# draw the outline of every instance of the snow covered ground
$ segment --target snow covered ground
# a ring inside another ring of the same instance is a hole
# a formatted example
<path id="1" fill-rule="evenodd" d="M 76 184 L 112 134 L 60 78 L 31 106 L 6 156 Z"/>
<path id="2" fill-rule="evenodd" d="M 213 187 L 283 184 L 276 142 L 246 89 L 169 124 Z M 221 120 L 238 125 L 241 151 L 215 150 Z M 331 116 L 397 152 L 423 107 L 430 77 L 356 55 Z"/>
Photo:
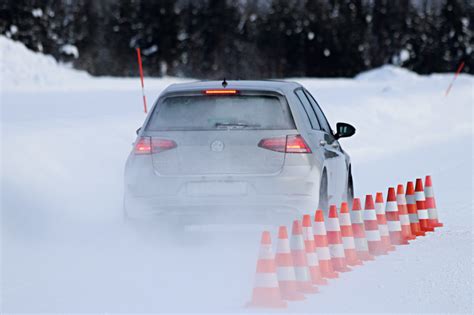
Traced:
<path id="1" fill-rule="evenodd" d="M 251 296 L 260 229 L 196 231 L 180 240 L 158 240 L 124 225 L 121 216 L 123 166 L 138 127 L 144 119 L 138 79 L 95 78 L 59 65 L 53 60 L 27 50 L 21 45 L 0 37 L 1 115 L 1 249 L 0 312 L 248 312 L 242 307 Z M 357 196 L 385 190 L 389 187 L 430 173 L 433 177 L 440 217 L 445 227 L 396 251 L 345 274 L 302 302 L 290 303 L 289 312 L 348 312 L 473 313 L 473 125 L 474 77 L 461 74 L 448 97 L 443 96 L 453 74 L 420 76 L 403 69 L 386 66 L 360 75 L 354 79 L 294 79 L 305 85 L 319 101 L 331 122 L 346 121 L 356 125 L 357 134 L 352 138 L 342 140 L 342 144 L 352 156 Z M 154 100 L 168 84 L 184 79 L 150 79 L 145 81 L 148 99 Z"/>

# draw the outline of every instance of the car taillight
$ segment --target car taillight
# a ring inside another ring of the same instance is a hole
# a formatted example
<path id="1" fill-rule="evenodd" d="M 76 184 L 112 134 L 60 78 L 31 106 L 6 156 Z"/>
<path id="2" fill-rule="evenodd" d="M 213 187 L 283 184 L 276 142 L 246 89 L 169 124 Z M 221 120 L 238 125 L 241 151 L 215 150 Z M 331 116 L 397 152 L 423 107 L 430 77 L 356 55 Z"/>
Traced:
<path id="1" fill-rule="evenodd" d="M 278 152 L 285 152 L 286 150 L 286 137 L 280 137 L 278 138 L 269 138 L 263 139 L 258 143 L 258 147 Z"/>
<path id="2" fill-rule="evenodd" d="M 166 139 L 153 138 L 151 139 L 152 145 L 152 151 L 153 153 L 157 153 L 172 149 L 177 147 L 177 145 L 175 141 Z"/>
<path id="3" fill-rule="evenodd" d="M 311 150 L 304 140 L 301 135 L 288 135 L 287 138 L 286 149 L 286 153 L 311 153 Z"/>
<path id="4" fill-rule="evenodd" d="M 135 145 L 135 151 L 134 149 L 135 154 L 145 154 L 158 153 L 175 148 L 177 146 L 176 142 L 172 140 L 156 138 L 146 137 L 140 137 L 137 141 Z"/>
<path id="5" fill-rule="evenodd" d="M 135 145 L 135 149 L 134 150 L 135 154 L 150 154 L 151 152 L 151 138 L 149 137 L 141 137 L 136 141 Z"/>
<path id="6" fill-rule="evenodd" d="M 304 140 L 301 135 L 288 135 L 288 136 L 273 138 L 269 138 L 263 139 L 259 142 L 258 146 L 262 148 L 278 152 L 293 153 L 311 153 L 311 150 Z"/>

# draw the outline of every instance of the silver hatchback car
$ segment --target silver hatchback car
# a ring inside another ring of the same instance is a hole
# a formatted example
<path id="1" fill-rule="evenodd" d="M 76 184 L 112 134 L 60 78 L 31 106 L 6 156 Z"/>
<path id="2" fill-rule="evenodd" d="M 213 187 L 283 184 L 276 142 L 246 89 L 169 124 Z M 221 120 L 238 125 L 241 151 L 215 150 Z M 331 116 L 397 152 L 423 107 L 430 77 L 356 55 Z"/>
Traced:
<path id="1" fill-rule="evenodd" d="M 187 223 L 205 223 L 227 221 L 253 223 L 276 223 L 306 213 L 313 213 L 316 208 L 327 210 L 329 204 L 338 204 L 344 200 L 352 202 L 353 188 L 350 158 L 340 145 L 338 139 L 355 134 L 355 128 L 345 123 L 337 123 L 337 133 L 333 132 L 319 105 L 310 93 L 298 83 L 283 81 L 228 81 L 224 80 L 174 84 L 165 89 L 154 104 L 143 125 L 137 132 L 137 138 L 125 166 L 124 209 L 126 218 L 145 218 L 156 217 L 166 220 L 171 218 Z"/>

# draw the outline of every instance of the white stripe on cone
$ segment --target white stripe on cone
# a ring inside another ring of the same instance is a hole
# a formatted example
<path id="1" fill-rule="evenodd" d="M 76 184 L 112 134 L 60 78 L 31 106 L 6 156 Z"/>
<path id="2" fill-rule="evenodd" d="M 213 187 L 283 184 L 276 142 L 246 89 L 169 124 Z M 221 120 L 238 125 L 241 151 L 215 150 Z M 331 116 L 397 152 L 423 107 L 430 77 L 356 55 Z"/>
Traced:
<path id="1" fill-rule="evenodd" d="M 326 228 L 324 222 L 313 222 L 313 234 L 316 235 L 326 235 Z"/>
<path id="2" fill-rule="evenodd" d="M 388 227 L 389 230 L 392 231 L 401 231 L 401 225 L 400 221 L 387 221 Z"/>
<path id="3" fill-rule="evenodd" d="M 331 256 L 331 257 L 338 258 L 345 258 L 345 254 L 343 244 L 329 244 L 329 248 Z"/>
<path id="4" fill-rule="evenodd" d="M 375 221 L 377 220 L 376 213 L 374 210 L 375 209 L 367 209 L 369 210 L 364 210 L 363 216 L 365 221 Z"/>
<path id="5" fill-rule="evenodd" d="M 381 239 L 379 230 L 366 230 L 365 233 L 366 233 L 366 237 L 368 241 L 380 241 Z"/>
<path id="6" fill-rule="evenodd" d="M 338 218 L 328 218 L 326 222 L 327 224 L 327 230 L 330 231 L 340 231 L 340 227 Z"/>
<path id="7" fill-rule="evenodd" d="M 347 249 L 355 249 L 355 242 L 354 237 L 342 237 L 343 245 L 344 248 Z"/>
<path id="8" fill-rule="evenodd" d="M 385 212 L 397 212 L 398 210 L 398 206 L 396 201 L 387 201 L 386 206 L 386 208 Z"/>
<path id="9" fill-rule="evenodd" d="M 295 271 L 296 277 L 299 281 L 305 281 L 303 282 L 311 281 L 311 279 L 308 267 L 304 266 L 306 267 L 294 267 Z"/>
<path id="10" fill-rule="evenodd" d="M 433 188 L 429 186 L 425 186 L 424 190 L 425 196 L 426 197 L 434 197 L 434 195 Z"/>
<path id="11" fill-rule="evenodd" d="M 277 267 L 277 272 L 278 280 L 281 281 L 295 281 L 296 279 L 294 268 L 293 266 L 280 266 L 282 267 Z"/>
<path id="12" fill-rule="evenodd" d="M 425 209 L 419 209 L 418 212 L 418 218 L 421 219 L 427 219 L 425 220 L 429 219 L 428 215 L 428 211 Z"/>
<path id="13" fill-rule="evenodd" d="M 380 224 L 379 227 L 379 231 L 381 236 L 389 236 L 389 232 L 388 227 L 386 224 Z"/>
<path id="14" fill-rule="evenodd" d="M 363 218 L 362 215 L 362 211 L 353 211 L 351 216 L 352 224 L 364 224 Z"/>
<path id="15" fill-rule="evenodd" d="M 409 225 L 410 223 L 410 219 L 408 214 L 400 214 L 399 217 L 401 225 Z"/>
<path id="16" fill-rule="evenodd" d="M 425 199 L 424 192 L 419 191 L 415 191 L 415 200 L 418 201 L 424 201 Z"/>
<path id="17" fill-rule="evenodd" d="M 313 266 L 319 266 L 319 262 L 318 257 L 316 253 L 317 252 L 312 253 L 306 253 L 308 266 L 312 267 Z"/>
<path id="18" fill-rule="evenodd" d="M 349 226 L 351 225 L 350 214 L 348 213 L 340 213 L 339 216 L 340 225 L 343 226 Z"/>
<path id="19" fill-rule="evenodd" d="M 291 253 L 290 247 L 290 243 L 288 239 L 278 239 L 279 245 L 278 247 L 277 245 L 276 253 Z"/>
<path id="20" fill-rule="evenodd" d="M 274 255 L 272 249 L 272 245 L 270 244 L 261 244 L 261 247 L 259 253 L 259 259 L 261 260 L 274 259 Z"/>
<path id="21" fill-rule="evenodd" d="M 357 250 L 358 251 L 368 251 L 368 244 L 366 239 L 364 238 L 356 238 L 354 239 Z"/>
<path id="22" fill-rule="evenodd" d="M 304 242 L 302 235 L 293 235 L 293 237 L 291 237 L 291 249 L 294 250 L 301 250 L 305 251 Z"/>
<path id="23" fill-rule="evenodd" d="M 313 232 L 311 227 L 304 227 L 302 228 L 303 238 L 305 240 L 314 240 Z"/>
<path id="24" fill-rule="evenodd" d="M 317 247 L 316 249 L 318 257 L 321 260 L 330 260 L 331 256 L 330 255 L 329 248 L 327 247 Z"/>
<path id="25" fill-rule="evenodd" d="M 255 286 L 253 287 L 268 288 L 278 288 L 279 286 L 276 274 L 274 273 L 256 273 L 255 278 Z"/>

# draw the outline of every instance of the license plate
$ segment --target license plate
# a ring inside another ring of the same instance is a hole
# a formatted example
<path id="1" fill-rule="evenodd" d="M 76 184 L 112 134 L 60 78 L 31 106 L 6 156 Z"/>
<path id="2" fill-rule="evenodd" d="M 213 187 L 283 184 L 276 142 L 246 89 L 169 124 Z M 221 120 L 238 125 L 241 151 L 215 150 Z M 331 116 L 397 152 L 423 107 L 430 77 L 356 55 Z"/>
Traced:
<path id="1" fill-rule="evenodd" d="M 187 184 L 186 189 L 187 194 L 193 196 L 228 196 L 243 195 L 247 194 L 247 183 L 243 182 L 234 182 L 219 181 L 215 182 L 192 182 Z"/>

